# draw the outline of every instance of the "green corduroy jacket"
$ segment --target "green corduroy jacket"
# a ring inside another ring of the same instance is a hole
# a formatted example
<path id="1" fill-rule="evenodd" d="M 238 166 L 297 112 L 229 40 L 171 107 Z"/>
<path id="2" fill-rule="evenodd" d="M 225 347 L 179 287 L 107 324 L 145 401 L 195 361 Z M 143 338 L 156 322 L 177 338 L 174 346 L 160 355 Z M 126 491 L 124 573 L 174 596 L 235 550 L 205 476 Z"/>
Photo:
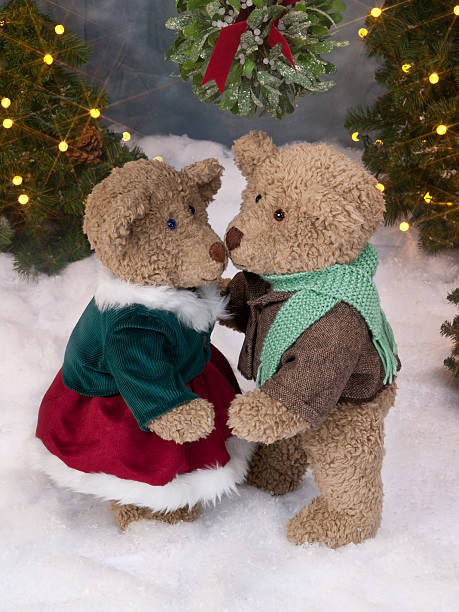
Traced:
<path id="1" fill-rule="evenodd" d="M 210 333 L 200 333 L 182 324 L 173 312 L 152 309 L 136 304 L 117 309 L 99 310 L 93 298 L 89 304 L 74 329 L 67 345 L 62 372 L 64 384 L 70 389 L 84 396 L 110 396 L 120 393 L 136 419 L 141 429 L 147 431 L 146 425 L 152 419 L 198 397 L 185 384 L 201 373 L 210 358 Z"/>

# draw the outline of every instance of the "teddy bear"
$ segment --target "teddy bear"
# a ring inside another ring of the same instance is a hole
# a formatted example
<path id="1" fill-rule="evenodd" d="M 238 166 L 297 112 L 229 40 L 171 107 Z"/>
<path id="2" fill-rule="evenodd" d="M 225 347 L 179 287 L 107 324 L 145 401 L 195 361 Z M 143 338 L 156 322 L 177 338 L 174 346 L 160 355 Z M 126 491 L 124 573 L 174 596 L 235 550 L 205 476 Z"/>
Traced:
<path id="1" fill-rule="evenodd" d="M 396 396 L 395 378 L 400 365 L 393 334 L 380 305 L 373 279 L 378 262 L 377 253 L 368 241 L 382 220 L 386 202 L 373 177 L 358 164 L 326 144 L 304 144 L 278 149 L 264 132 L 251 132 L 234 142 L 234 161 L 247 180 L 240 212 L 229 224 L 225 238 L 231 259 L 240 271 L 226 287 L 231 297 L 232 326 L 246 335 L 237 366 L 245 378 L 256 380 L 256 389 L 235 397 L 230 408 L 229 423 L 234 435 L 261 443 L 251 460 L 247 482 L 277 495 L 297 488 L 309 464 L 320 494 L 287 523 L 287 538 L 297 544 L 320 542 L 334 548 L 353 542 L 358 543 L 375 535 L 381 520 L 383 495 L 381 472 L 383 455 L 384 419 Z"/>
<path id="2" fill-rule="evenodd" d="M 85 209 L 84 229 L 98 260 L 99 269 L 94 296 L 69 337 L 62 368 L 43 398 L 39 412 L 34 451 L 34 464 L 59 485 L 110 501 L 115 517 L 122 529 L 138 518 L 157 519 L 170 523 L 195 520 L 199 515 L 201 504 L 217 500 L 244 479 L 251 451 L 248 443 L 232 436 L 227 424 L 227 409 L 239 388 L 227 360 L 209 341 L 215 320 L 225 317 L 225 304 L 217 285 L 227 262 L 225 246 L 209 226 L 206 209 L 220 187 L 222 168 L 215 158 L 197 162 L 179 171 L 158 159 L 132 161 L 115 170 L 92 190 Z"/>

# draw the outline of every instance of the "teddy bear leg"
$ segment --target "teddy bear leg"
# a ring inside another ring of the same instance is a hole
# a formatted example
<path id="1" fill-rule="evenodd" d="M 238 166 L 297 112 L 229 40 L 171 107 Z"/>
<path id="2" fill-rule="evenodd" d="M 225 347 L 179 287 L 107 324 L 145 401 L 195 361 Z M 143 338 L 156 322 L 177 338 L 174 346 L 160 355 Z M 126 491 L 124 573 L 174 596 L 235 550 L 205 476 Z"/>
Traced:
<path id="1" fill-rule="evenodd" d="M 336 407 L 317 431 L 304 434 L 304 443 L 317 485 L 321 494 L 287 523 L 287 538 L 295 543 L 322 542 L 333 549 L 351 542 L 358 543 L 376 535 L 381 519 L 383 495 L 381 472 L 384 449 L 384 418 L 395 399 L 395 386 L 380 393 L 374 401 L 361 405 L 341 404 Z"/>
<path id="2" fill-rule="evenodd" d="M 253 456 L 250 463 L 246 483 L 268 492 L 272 495 L 282 495 L 294 490 L 299 486 L 307 467 L 307 458 L 302 438 L 299 434 L 291 438 L 283 439 L 268 445 L 260 444 Z"/>
<path id="3" fill-rule="evenodd" d="M 111 502 L 111 507 L 114 517 L 120 528 L 124 531 L 130 523 L 143 519 L 151 518 L 151 511 L 147 508 L 137 506 L 133 504 L 120 504 L 114 501 Z"/>
<path id="4" fill-rule="evenodd" d="M 187 522 L 191 522 L 195 520 L 200 516 L 201 508 L 200 504 L 195 505 L 191 509 L 188 507 L 180 508 L 174 511 L 168 512 L 152 512 L 149 508 L 141 507 L 131 504 L 122 505 L 112 500 L 111 508 L 115 518 L 123 532 L 131 522 L 144 519 L 153 520 L 159 520 L 171 524 L 175 524 L 183 521 Z"/>
<path id="5" fill-rule="evenodd" d="M 187 506 L 170 512 L 164 512 L 150 513 L 152 514 L 149 518 L 162 521 L 171 524 L 176 524 L 182 522 L 192 522 L 198 519 L 201 513 L 201 506 L 199 503 L 191 508 Z"/>

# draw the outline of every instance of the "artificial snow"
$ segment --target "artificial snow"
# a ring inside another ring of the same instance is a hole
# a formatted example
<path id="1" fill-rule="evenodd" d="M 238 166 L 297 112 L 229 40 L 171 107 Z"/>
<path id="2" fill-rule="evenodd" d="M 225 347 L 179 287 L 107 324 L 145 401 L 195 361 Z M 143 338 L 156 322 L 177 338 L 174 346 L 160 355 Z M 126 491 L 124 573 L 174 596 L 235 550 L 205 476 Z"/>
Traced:
<path id="1" fill-rule="evenodd" d="M 214 508 L 207 508 L 196 523 L 171 526 L 155 521 L 136 522 L 121 534 L 106 503 L 59 488 L 27 465 L 27 441 L 33 434 L 40 400 L 62 363 L 67 337 L 93 293 L 97 266 L 93 257 L 68 266 L 61 275 L 28 283 L 14 272 L 12 256 L 0 255 L 0 400 L 0 610 L 86 611 L 213 611 L 262 612 L 383 611 L 447 612 L 459 610 L 459 395 L 457 385 L 442 364 L 451 347 L 438 333 L 442 322 L 456 313 L 444 298 L 458 283 L 458 267 L 451 253 L 431 257 L 418 252 L 414 233 L 385 228 L 372 241 L 382 257 L 377 279 L 384 307 L 395 332 L 402 363 L 397 401 L 387 418 L 386 455 L 384 466 L 385 503 L 382 526 L 375 539 L 333 551 L 321 545 L 294 546 L 284 538 L 285 522 L 317 494 L 310 471 L 299 490 L 278 499 L 249 486 L 241 486 L 240 495 L 225 499 Z M 215 155 L 226 167 L 221 191 L 209 209 L 211 223 L 220 236 L 238 209 L 244 181 L 234 165 L 230 151 L 219 144 L 174 136 L 145 138 L 139 143 L 151 157 L 161 155 L 176 168 Z M 235 366 L 243 336 L 218 326 L 212 339 Z M 243 381 L 245 391 L 252 385 Z"/>

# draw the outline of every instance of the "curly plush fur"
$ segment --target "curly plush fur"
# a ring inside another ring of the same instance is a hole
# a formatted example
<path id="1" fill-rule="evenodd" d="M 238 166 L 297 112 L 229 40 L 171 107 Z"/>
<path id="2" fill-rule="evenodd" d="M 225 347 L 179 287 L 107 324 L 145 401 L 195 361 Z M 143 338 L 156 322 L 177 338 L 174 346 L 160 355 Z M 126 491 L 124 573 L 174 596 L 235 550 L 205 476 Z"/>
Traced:
<path id="1" fill-rule="evenodd" d="M 384 418 L 395 400 L 396 388 L 395 384 L 381 392 L 375 400 L 358 406 L 354 404 L 340 404 L 332 411 L 319 429 L 304 434 L 303 442 L 320 495 L 287 523 L 287 538 L 297 544 L 323 542 L 333 549 L 351 542 L 358 543 L 375 536 L 381 521 L 383 494 L 381 471 L 384 452 Z"/>
<path id="2" fill-rule="evenodd" d="M 230 417 L 228 423 L 235 435 L 250 441 L 257 441 L 266 444 L 272 443 L 282 438 L 289 438 L 308 429 L 308 423 L 297 414 L 290 411 L 280 402 L 271 398 L 258 388 L 243 395 L 236 396 L 231 405 Z"/>
<path id="3" fill-rule="evenodd" d="M 180 522 L 192 522 L 199 518 L 201 511 L 201 507 L 199 503 L 190 509 L 186 508 L 181 508 L 175 511 L 169 512 L 152 512 L 149 508 L 141 507 L 130 504 L 122 505 L 115 502 L 111 502 L 111 508 L 116 521 L 122 530 L 124 531 L 130 523 L 143 519 L 154 520 L 158 520 L 170 524 L 176 524 Z"/>
<path id="4" fill-rule="evenodd" d="M 252 457 L 249 467 L 246 483 L 266 491 L 275 496 L 283 495 L 296 489 L 300 484 L 308 465 L 308 461 L 301 434 L 289 438 L 280 440 L 272 444 L 260 444 L 257 450 Z"/>
<path id="5" fill-rule="evenodd" d="M 278 150 L 268 136 L 261 132 L 252 132 L 234 142 L 235 161 L 247 181 L 240 212 L 227 228 L 226 241 L 233 263 L 240 269 L 257 274 L 286 274 L 324 269 L 332 264 L 353 262 L 381 222 L 385 206 L 383 196 L 376 188 L 376 180 L 360 166 L 329 146 L 305 144 Z M 253 457 L 247 481 L 274 494 L 281 494 L 297 487 L 309 461 L 321 495 L 288 522 L 287 537 L 295 543 L 318 542 L 334 547 L 374 536 L 380 523 L 382 504 L 381 468 L 383 455 L 383 418 L 395 399 L 395 384 L 378 394 L 374 400 L 360 405 L 338 403 L 318 429 L 313 429 L 298 414 L 291 412 L 280 402 L 272 399 L 260 389 L 235 398 L 230 409 L 230 424 L 236 434 L 249 440 L 263 442 Z"/>
<path id="6" fill-rule="evenodd" d="M 165 163 L 155 160 L 139 160 L 127 163 L 121 168 L 115 168 L 107 178 L 96 186 L 88 199 L 84 222 L 84 230 L 100 261 L 120 279 L 140 285 L 167 285 L 175 287 L 191 287 L 204 285 L 218 280 L 226 265 L 226 253 L 223 245 L 208 223 L 206 208 L 221 184 L 220 178 L 223 169 L 215 159 L 208 159 L 193 165 L 179 172 Z M 168 219 L 175 219 L 177 226 L 172 232 L 167 225 Z M 191 214 L 190 205 L 195 209 L 195 215 Z M 214 246 L 219 245 L 218 254 Z"/>
<path id="7" fill-rule="evenodd" d="M 212 405 L 206 400 L 202 398 L 197 398 L 192 401 L 183 405 L 179 406 L 173 410 L 158 417 L 149 422 L 147 426 L 150 430 L 165 440 L 173 440 L 180 444 L 197 440 L 200 438 L 204 438 L 211 433 L 214 428 L 214 413 Z"/>

